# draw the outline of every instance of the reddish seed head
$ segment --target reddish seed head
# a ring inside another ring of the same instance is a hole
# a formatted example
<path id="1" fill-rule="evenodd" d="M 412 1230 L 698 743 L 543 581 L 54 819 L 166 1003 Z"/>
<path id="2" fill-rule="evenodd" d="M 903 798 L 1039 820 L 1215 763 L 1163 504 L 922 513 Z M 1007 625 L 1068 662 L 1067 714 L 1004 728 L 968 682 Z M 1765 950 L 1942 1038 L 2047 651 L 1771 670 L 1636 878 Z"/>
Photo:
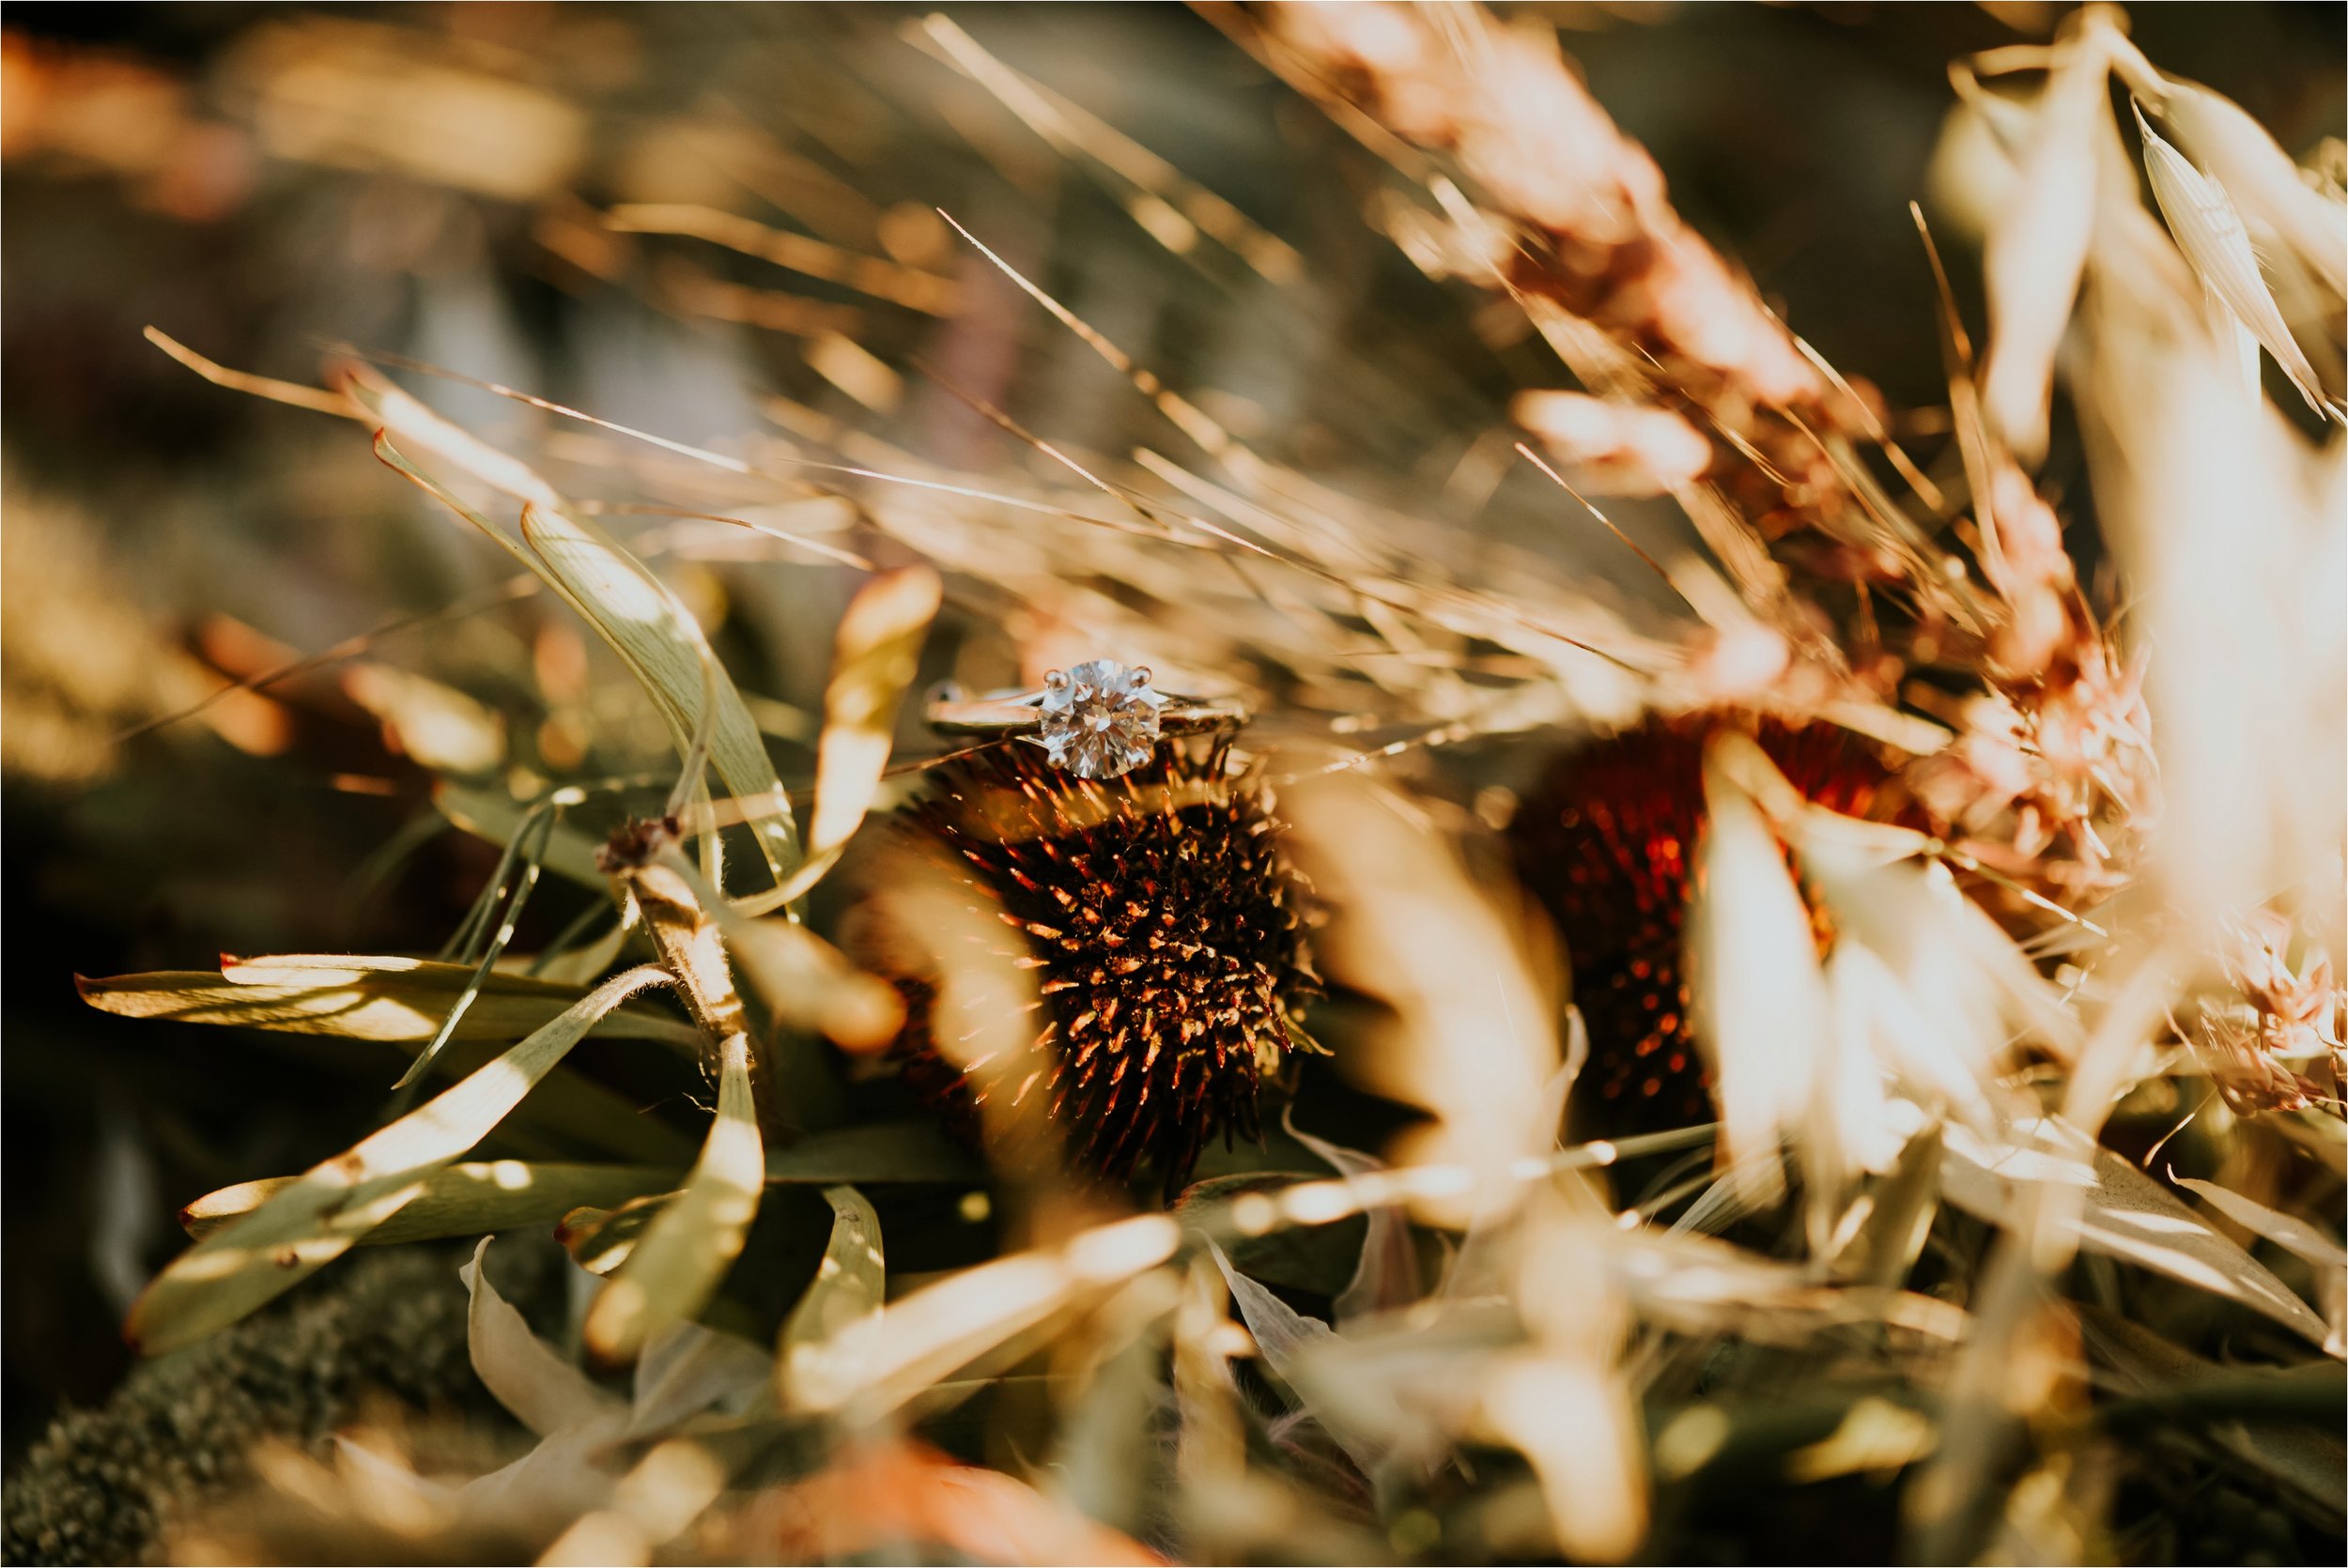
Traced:
<path id="1" fill-rule="evenodd" d="M 1880 804 L 1891 773 L 1857 736 L 1824 724 L 1799 729 L 1749 715 L 1709 714 L 1649 720 L 1636 728 L 1581 746 L 1556 761 L 1522 800 L 1509 833 L 1519 874 L 1553 918 L 1568 949 L 1574 995 L 1588 1030 L 1591 1054 L 1574 1096 L 1577 1114 L 1592 1133 L 1628 1133 L 1691 1123 L 1710 1117 L 1710 1075 L 1692 1038 L 1681 940 L 1691 870 L 1703 823 L 1702 754 L 1707 736 L 1726 724 L 1745 728 L 1805 797 L 1845 814 L 1866 815 Z"/>

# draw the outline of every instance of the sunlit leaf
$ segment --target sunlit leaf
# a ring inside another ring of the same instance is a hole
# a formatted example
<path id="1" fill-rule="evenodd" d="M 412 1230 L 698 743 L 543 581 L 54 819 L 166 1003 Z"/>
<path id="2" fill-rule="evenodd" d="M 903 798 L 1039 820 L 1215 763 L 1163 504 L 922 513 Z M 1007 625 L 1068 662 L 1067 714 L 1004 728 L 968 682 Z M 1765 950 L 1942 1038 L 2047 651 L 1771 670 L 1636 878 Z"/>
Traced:
<path id="1" fill-rule="evenodd" d="M 386 1041 L 427 1041 L 474 975 L 472 966 L 401 957 L 347 955 L 279 955 L 251 959 L 224 958 L 221 973 L 170 972 L 76 980 L 83 998 L 101 1010 L 124 1016 Z M 580 1000 L 585 988 L 520 975 L 493 973 L 456 1030 L 456 1039 L 514 1039 L 543 1026 Z M 597 1034 L 690 1046 L 700 1038 L 690 1024 L 642 1007 L 614 1008 L 595 1025 Z"/>
<path id="2" fill-rule="evenodd" d="M 2139 1266 L 2248 1307 L 2322 1345 L 2328 1337 L 2325 1322 L 2281 1282 L 2232 1241 L 2217 1233 L 2151 1177 L 2058 1118 L 2047 1117 L 2017 1125 L 2005 1145 L 1987 1144 L 1959 1125 L 1947 1129 L 1941 1178 L 1948 1199 L 1968 1212 L 1997 1224 L 2023 1211 L 2023 1189 L 2035 1183 L 2078 1189 L 2077 1245 Z"/>
<path id="3" fill-rule="evenodd" d="M 1164 1215 L 1146 1215 L 1089 1229 L 1062 1247 L 1014 1253 L 961 1272 L 902 1298 L 882 1314 L 859 1319 L 842 1333 L 821 1362 L 806 1369 L 789 1391 L 793 1407 L 811 1411 L 854 1410 L 873 1417 L 895 1408 L 931 1384 L 1049 1317 L 1065 1306 L 1157 1266 L 1173 1256 L 1182 1237 L 1178 1224 Z"/>
<path id="4" fill-rule="evenodd" d="M 911 566 L 879 574 L 858 589 L 838 629 L 819 744 L 815 803 L 808 832 L 806 861 L 773 898 L 778 904 L 797 898 L 827 871 L 864 816 L 888 761 L 901 699 L 917 673 L 923 638 L 941 601 L 942 587 L 935 573 L 926 566 Z"/>
<path id="5" fill-rule="evenodd" d="M 1780 846 L 1752 797 L 1721 767 L 1721 742 L 1706 752 L 1704 780 L 1707 823 L 1693 884 L 1700 889 L 1690 909 L 1688 945 L 1695 1032 L 1716 1068 L 1727 1164 L 1748 1202 L 1769 1203 L 1784 1189 L 1778 1164 L 1763 1156 L 1804 1118 L 1816 1080 L 1819 1055 L 1830 1033 L 1830 1013 L 1810 916 Z"/>
<path id="6" fill-rule="evenodd" d="M 632 1361 L 652 1335 L 700 1312 L 738 1254 L 758 1208 L 764 1184 L 764 1152 L 752 1095 L 748 1039 L 736 1033 L 721 1044 L 718 1108 L 700 1158 L 683 1188 L 653 1222 L 592 1307 L 583 1332 L 591 1355 L 606 1363 Z"/>
<path id="7" fill-rule="evenodd" d="M 610 1207 L 673 1187 L 683 1175 L 681 1168 L 608 1164 L 549 1163 L 504 1160 L 454 1163 L 431 1175 L 409 1202 L 361 1240 L 363 1245 L 383 1245 L 445 1237 L 475 1235 L 551 1223 L 581 1206 Z M 192 1237 L 199 1240 L 254 1210 L 302 1178 L 285 1176 L 244 1182 L 206 1194 L 181 1210 L 180 1221 Z"/>
<path id="8" fill-rule="evenodd" d="M 486 1387 L 523 1425 L 543 1437 L 617 1414 L 623 1407 L 617 1396 L 603 1390 L 535 1336 L 518 1312 L 498 1293 L 483 1268 L 491 1238 L 484 1237 L 459 1273 L 470 1294 L 468 1338 L 471 1363 Z"/>
<path id="9" fill-rule="evenodd" d="M 234 1321 L 300 1282 L 421 1194 L 428 1176 L 478 1144 L 601 1017 L 634 993 L 666 981 L 665 972 L 646 966 L 613 977 L 466 1080 L 311 1171 L 241 1219 L 207 1237 L 167 1266 L 132 1307 L 125 1334 L 143 1353 L 157 1354 L 194 1341 Z"/>
<path id="10" fill-rule="evenodd" d="M 887 1290 L 879 1218 L 870 1203 L 852 1186 L 833 1185 L 823 1191 L 835 1215 L 830 1238 L 815 1277 L 783 1325 L 775 1371 L 786 1394 L 793 1383 L 836 1353 L 834 1344 L 855 1325 L 882 1312 Z M 830 1376 L 853 1376 L 853 1368 L 832 1369 Z"/>
<path id="11" fill-rule="evenodd" d="M 529 466 L 452 424 L 363 364 L 345 370 L 345 392 L 382 425 L 378 451 L 392 463 L 545 577 L 608 641 L 653 698 L 680 752 L 691 756 L 707 699 L 715 698 L 706 755 L 735 797 L 757 807 L 751 829 L 773 879 L 780 884 L 797 865 L 796 833 L 791 810 L 753 720 L 696 623 L 679 600 L 638 560 L 595 525 L 571 515 L 564 498 Z M 400 457 L 402 446 L 431 453 L 523 503 L 517 537 L 462 503 Z"/>
<path id="12" fill-rule="evenodd" d="M 2241 218 L 2224 188 L 2205 177 L 2146 124 L 2139 111 L 2137 121 L 2143 141 L 2145 165 L 2155 198 L 2178 245 L 2202 282 L 2280 366 L 2314 410 L 2327 412 L 2320 381 L 2287 326 L 2260 269 L 2257 256 Z"/>
<path id="13" fill-rule="evenodd" d="M 2192 1178 L 2175 1178 L 2178 1185 L 2197 1192 L 2228 1218 L 2305 1261 L 2313 1271 L 2319 1300 L 2330 1328 L 2323 1347 L 2334 1357 L 2348 1356 L 2348 1249 L 2306 1220 L 2276 1210 L 2213 1182 Z"/>
<path id="14" fill-rule="evenodd" d="M 553 1233 L 579 1268 L 597 1276 L 610 1275 L 621 1266 L 647 1229 L 676 1196 L 673 1191 L 642 1195 L 610 1209 L 586 1205 L 564 1213 Z"/>

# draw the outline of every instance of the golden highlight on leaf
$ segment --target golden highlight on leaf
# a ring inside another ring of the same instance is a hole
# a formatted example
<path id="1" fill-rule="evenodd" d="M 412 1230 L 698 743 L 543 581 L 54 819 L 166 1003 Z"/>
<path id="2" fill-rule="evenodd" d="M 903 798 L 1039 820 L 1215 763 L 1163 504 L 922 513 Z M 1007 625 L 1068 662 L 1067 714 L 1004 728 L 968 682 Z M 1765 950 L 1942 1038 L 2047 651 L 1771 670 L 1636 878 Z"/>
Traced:
<path id="1" fill-rule="evenodd" d="M 326 1264 L 421 1194 L 429 1176 L 479 1143 L 598 1020 L 631 995 L 668 980 L 664 971 L 645 966 L 607 980 L 531 1036 L 455 1086 L 309 1172 L 244 1216 L 205 1237 L 165 1268 L 134 1303 L 124 1333 L 142 1354 L 156 1355 L 193 1342 L 235 1321 Z"/>

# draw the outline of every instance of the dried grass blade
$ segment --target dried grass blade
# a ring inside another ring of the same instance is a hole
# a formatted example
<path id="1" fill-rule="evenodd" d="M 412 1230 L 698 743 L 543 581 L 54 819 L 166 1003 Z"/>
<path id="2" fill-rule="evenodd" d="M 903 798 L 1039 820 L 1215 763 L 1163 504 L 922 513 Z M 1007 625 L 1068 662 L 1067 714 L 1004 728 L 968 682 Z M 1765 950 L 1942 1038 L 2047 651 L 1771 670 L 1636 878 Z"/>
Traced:
<path id="1" fill-rule="evenodd" d="M 646 965 L 610 979 L 533 1034 L 457 1084 L 332 1160 L 322 1162 L 243 1219 L 205 1238 L 167 1266 L 132 1306 L 125 1335 L 143 1354 L 158 1354 L 193 1342 L 235 1321 L 306 1277 L 420 1195 L 429 1176 L 473 1146 L 504 1117 L 599 1019 L 637 992 L 669 980 L 665 971 Z"/>
<path id="2" fill-rule="evenodd" d="M 442 781 L 434 790 L 434 807 L 458 829 L 491 843 L 509 843 L 530 811 L 502 790 L 474 788 Z M 559 823 L 553 830 L 542 855 L 542 864 L 569 880 L 602 892 L 609 889 L 609 877 L 596 864 L 597 844 L 586 835 Z"/>
<path id="3" fill-rule="evenodd" d="M 614 649 L 654 699 L 680 752 L 689 755 L 704 714 L 704 686 L 716 688 L 709 752 L 719 775 L 736 796 L 773 807 L 753 819 L 752 831 L 775 883 L 782 883 L 797 863 L 796 825 L 754 721 L 689 612 L 641 562 L 591 523 L 570 517 L 564 499 L 528 465 L 476 439 L 362 364 L 345 372 L 346 392 L 383 426 L 377 449 L 384 460 L 487 534 L 549 583 Z M 479 481 L 522 501 L 518 538 L 463 503 L 400 456 L 393 437 L 441 457 Z"/>
<path id="4" fill-rule="evenodd" d="M 2145 165 L 2156 201 L 2175 240 L 2200 279 L 2276 361 L 2316 413 L 2332 416 L 2336 411 L 2325 402 L 2318 377 L 2290 331 L 2260 270 L 2258 259 L 2242 219 L 2223 187 L 2209 178 L 2155 131 L 2138 109 L 2137 121 L 2143 143 Z"/>
<path id="5" fill-rule="evenodd" d="M 747 912 L 797 899 L 829 869 L 865 815 L 887 765 L 902 698 L 917 673 L 922 643 L 942 599 L 942 584 L 933 569 L 919 564 L 882 573 L 858 589 L 838 630 L 819 745 L 815 801 L 808 831 L 807 858 L 782 887 L 745 907 Z"/>
<path id="6" fill-rule="evenodd" d="M 1145 1215 L 1096 1227 L 1059 1248 L 1015 1253 L 962 1272 L 893 1302 L 886 1314 L 859 1320 L 834 1345 L 834 1352 L 797 1379 L 790 1391 L 794 1408 L 813 1412 L 851 1411 L 867 1420 L 884 1416 L 946 1376 L 1042 1322 L 1079 1297 L 1118 1284 L 1170 1259 L 1182 1240 L 1181 1227 L 1166 1215 Z"/>
<path id="7" fill-rule="evenodd" d="M 1727 771 L 1738 760 L 1717 740 L 1707 751 L 1703 774 L 1707 828 L 1698 857 L 1697 893 L 1689 914 L 1689 948 L 1696 1036 L 1715 1065 L 1722 1114 L 1722 1155 L 1739 1197 L 1750 1206 L 1772 1204 L 1784 1191 L 1780 1164 L 1769 1156 L 1784 1131 L 1798 1125 L 1810 1100 L 1831 1016 L 1809 914 L 1777 841 L 1753 799 Z"/>
<path id="8" fill-rule="evenodd" d="M 706 1302 L 739 1253 L 760 1203 L 765 1178 L 764 1149 L 753 1099 L 748 1038 L 737 1032 L 721 1043 L 718 1102 L 706 1143 L 683 1190 L 652 1224 L 591 1310 L 584 1328 L 587 1350 L 600 1362 L 632 1361 L 654 1333 L 692 1317 Z"/>
<path id="9" fill-rule="evenodd" d="M 2017 179 L 2018 198 L 2000 214 L 1988 236 L 1984 277 L 1992 317 L 1991 345 L 1980 394 L 1992 427 L 2028 462 L 2044 454 L 2055 356 L 2068 324 L 2088 254 L 2095 212 L 2096 157 L 2093 138 L 2099 115 L 2108 115 L 2105 53 L 2084 41 L 2074 41 L 2042 94 Z M 1987 489 L 1975 480 L 1975 505 L 1986 507 Z"/>
<path id="10" fill-rule="evenodd" d="M 1951 1203 L 1996 1224 L 2028 1211 L 2023 1191 L 2033 1186 L 2074 1190 L 2079 1203 L 2076 1219 L 2065 1218 L 2077 1246 L 2144 1268 L 2257 1311 L 2321 1345 L 2327 1340 L 2326 1324 L 2278 1278 L 2230 1239 L 2212 1229 L 2154 1179 L 2065 1122 L 2050 1116 L 2017 1125 L 2009 1144 L 1988 1145 L 1957 1124 L 1947 1128 L 1941 1183 Z"/>
<path id="11" fill-rule="evenodd" d="M 521 869 L 471 976 L 452 1005 L 439 1030 L 394 1085 L 394 1090 L 408 1090 L 423 1078 L 484 990 L 514 935 L 522 912 L 539 879 L 546 847 L 560 812 L 551 803 L 542 807 L 533 831 L 517 838 L 516 848 Z M 503 876 L 501 872 L 497 890 L 503 890 Z"/>

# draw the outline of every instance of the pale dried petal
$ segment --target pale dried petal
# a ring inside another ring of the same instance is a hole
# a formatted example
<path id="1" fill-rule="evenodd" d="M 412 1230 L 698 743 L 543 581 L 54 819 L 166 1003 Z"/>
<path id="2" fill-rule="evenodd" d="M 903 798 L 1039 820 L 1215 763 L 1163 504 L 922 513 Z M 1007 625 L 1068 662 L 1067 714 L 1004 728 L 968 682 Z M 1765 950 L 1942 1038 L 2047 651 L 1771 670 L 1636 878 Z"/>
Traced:
<path id="1" fill-rule="evenodd" d="M 2204 176 L 2150 128 L 2139 112 L 2138 124 L 2143 140 L 2145 164 L 2155 197 L 2180 249 L 2206 286 L 2273 357 L 2318 414 L 2329 411 L 2314 370 L 2292 334 L 2259 268 L 2258 259 L 2241 218 L 2224 188 Z"/>

